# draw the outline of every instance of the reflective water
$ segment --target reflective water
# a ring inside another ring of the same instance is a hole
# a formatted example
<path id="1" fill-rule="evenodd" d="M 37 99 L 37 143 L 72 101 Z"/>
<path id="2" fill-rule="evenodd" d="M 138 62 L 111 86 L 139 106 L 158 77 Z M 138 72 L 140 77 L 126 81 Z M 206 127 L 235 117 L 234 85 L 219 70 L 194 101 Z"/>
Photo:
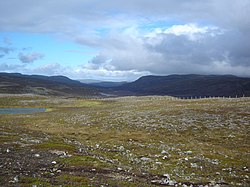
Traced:
<path id="1" fill-rule="evenodd" d="M 0 114 L 29 114 L 41 112 L 45 112 L 46 110 L 46 108 L 0 108 Z"/>

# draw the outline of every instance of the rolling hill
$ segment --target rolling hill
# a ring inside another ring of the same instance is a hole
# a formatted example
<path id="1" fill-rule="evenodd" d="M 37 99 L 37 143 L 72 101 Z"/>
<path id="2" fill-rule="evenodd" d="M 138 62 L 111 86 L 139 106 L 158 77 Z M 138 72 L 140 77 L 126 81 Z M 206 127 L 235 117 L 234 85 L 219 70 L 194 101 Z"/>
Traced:
<path id="1" fill-rule="evenodd" d="M 125 84 L 121 86 L 114 88 L 117 90 L 131 92 L 138 95 L 166 95 L 184 97 L 190 97 L 227 96 L 233 96 L 231 97 L 240 96 L 250 96 L 250 78 L 243 78 L 230 75 L 171 75 L 167 76 L 144 76 L 133 82 Z"/>
<path id="2" fill-rule="evenodd" d="M 84 84 L 78 81 L 72 80 L 64 76 L 52 76 L 30 75 L 25 75 L 17 73 L 0 73 L 0 93 L 17 94 L 25 94 L 29 93 L 42 95 L 46 95 L 69 96 L 94 96 L 99 94 L 99 91 L 97 89 L 86 84 Z"/>

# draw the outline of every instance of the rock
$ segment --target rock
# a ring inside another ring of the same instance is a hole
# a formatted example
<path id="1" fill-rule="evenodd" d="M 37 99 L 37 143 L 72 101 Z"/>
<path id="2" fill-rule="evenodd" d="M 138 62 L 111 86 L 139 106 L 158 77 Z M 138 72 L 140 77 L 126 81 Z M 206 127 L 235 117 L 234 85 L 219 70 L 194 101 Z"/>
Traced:
<path id="1" fill-rule="evenodd" d="M 198 165 L 195 163 L 190 163 L 192 168 L 198 168 Z"/>
<path id="2" fill-rule="evenodd" d="M 168 152 L 164 150 L 162 150 L 161 154 L 168 154 Z"/>
<path id="3" fill-rule="evenodd" d="M 122 168 L 118 167 L 117 169 L 118 171 L 122 171 Z"/>
<path id="4" fill-rule="evenodd" d="M 50 151 L 50 153 L 55 154 L 60 157 L 62 158 L 69 157 L 69 155 L 66 155 L 68 154 L 64 151 L 57 150 L 54 150 Z"/>
<path id="5" fill-rule="evenodd" d="M 7 148 L 6 152 L 9 153 L 11 151 Z"/>
<path id="6" fill-rule="evenodd" d="M 161 158 L 164 159 L 164 160 L 169 158 L 168 157 L 168 155 L 167 157 L 166 155 Z"/>
<path id="7" fill-rule="evenodd" d="M 125 149 L 122 145 L 121 147 L 120 145 L 119 150 L 121 152 L 125 151 Z"/>
<path id="8" fill-rule="evenodd" d="M 33 155 L 36 157 L 40 157 L 40 155 L 38 154 Z"/>
<path id="9" fill-rule="evenodd" d="M 150 161 L 152 159 L 145 157 L 141 157 L 140 159 L 143 161 Z"/>
<path id="10" fill-rule="evenodd" d="M 53 164 L 54 164 L 58 163 L 55 161 L 50 162 Z"/>
<path id="11" fill-rule="evenodd" d="M 14 179 L 14 183 L 18 183 L 19 181 L 18 176 L 15 176 Z"/>
<path id="12" fill-rule="evenodd" d="M 170 179 L 170 175 L 168 174 L 163 174 L 163 177 L 169 180 Z"/>
<path id="13" fill-rule="evenodd" d="M 162 162 L 157 162 L 154 164 L 161 165 L 162 165 Z"/>
<path id="14" fill-rule="evenodd" d="M 189 155 L 192 154 L 192 151 L 189 150 L 189 151 L 184 152 Z"/>

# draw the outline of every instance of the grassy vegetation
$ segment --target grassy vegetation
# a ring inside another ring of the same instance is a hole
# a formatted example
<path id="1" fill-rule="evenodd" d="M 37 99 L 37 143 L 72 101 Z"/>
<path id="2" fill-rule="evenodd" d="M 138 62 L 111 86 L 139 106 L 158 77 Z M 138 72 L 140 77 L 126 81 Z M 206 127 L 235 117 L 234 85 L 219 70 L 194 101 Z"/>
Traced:
<path id="1" fill-rule="evenodd" d="M 1 132 L 0 136 L 2 157 L 1 169 L 7 171 L 0 174 L 5 177 L 1 185 L 5 183 L 23 185 L 39 184 L 73 186 L 98 186 L 102 185 L 117 186 L 146 186 L 159 185 L 165 181 L 164 174 L 169 176 L 168 184 L 191 184 L 195 185 L 220 184 L 245 186 L 250 185 L 249 176 L 250 160 L 249 156 L 250 150 L 250 98 L 226 99 L 204 99 L 182 100 L 169 97 L 129 97 L 106 99 L 59 98 L 31 96 L 0 97 L 0 107 L 42 107 L 47 108 L 46 112 L 26 115 L 0 115 Z M 28 172 L 29 167 L 22 166 L 22 162 L 28 157 L 33 164 L 33 176 Z M 5 164 L 10 161 L 9 154 L 13 154 L 11 163 L 19 163 L 22 168 L 19 172 L 13 170 L 18 164 L 14 166 Z M 13 180 L 17 175 L 19 180 Z"/>

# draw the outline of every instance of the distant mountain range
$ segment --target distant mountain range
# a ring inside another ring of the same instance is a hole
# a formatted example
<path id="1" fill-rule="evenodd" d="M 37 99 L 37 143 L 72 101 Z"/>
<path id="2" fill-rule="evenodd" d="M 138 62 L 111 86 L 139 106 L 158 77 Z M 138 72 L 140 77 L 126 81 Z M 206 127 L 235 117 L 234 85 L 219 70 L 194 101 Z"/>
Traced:
<path id="1" fill-rule="evenodd" d="M 167 95 L 181 97 L 198 97 L 221 96 L 231 96 L 233 97 L 250 96 L 250 78 L 245 78 L 228 75 L 180 75 L 158 76 L 144 76 L 135 81 L 130 83 L 122 82 L 101 82 L 85 84 L 79 81 L 72 80 L 64 76 L 52 76 L 30 75 L 24 75 L 17 73 L 0 73 L 0 93 L 22 94 L 29 93 L 44 95 L 79 96 L 108 96 L 131 95 Z"/>
<path id="2" fill-rule="evenodd" d="M 167 76 L 146 76 L 142 77 L 135 81 L 115 88 L 117 90 L 122 90 L 131 92 L 138 95 L 166 95 L 184 97 L 192 97 L 226 96 L 230 96 L 234 97 L 239 96 L 250 96 L 250 78 L 243 78 L 230 75 L 171 75 Z"/>
<path id="3" fill-rule="evenodd" d="M 52 76 L 30 75 L 24 75 L 17 73 L 0 73 L 0 93 L 23 94 L 30 93 L 42 95 L 48 95 L 71 96 L 94 96 L 99 94 L 99 91 L 97 89 L 86 84 L 84 84 L 78 81 L 72 80 L 64 76 Z"/>

